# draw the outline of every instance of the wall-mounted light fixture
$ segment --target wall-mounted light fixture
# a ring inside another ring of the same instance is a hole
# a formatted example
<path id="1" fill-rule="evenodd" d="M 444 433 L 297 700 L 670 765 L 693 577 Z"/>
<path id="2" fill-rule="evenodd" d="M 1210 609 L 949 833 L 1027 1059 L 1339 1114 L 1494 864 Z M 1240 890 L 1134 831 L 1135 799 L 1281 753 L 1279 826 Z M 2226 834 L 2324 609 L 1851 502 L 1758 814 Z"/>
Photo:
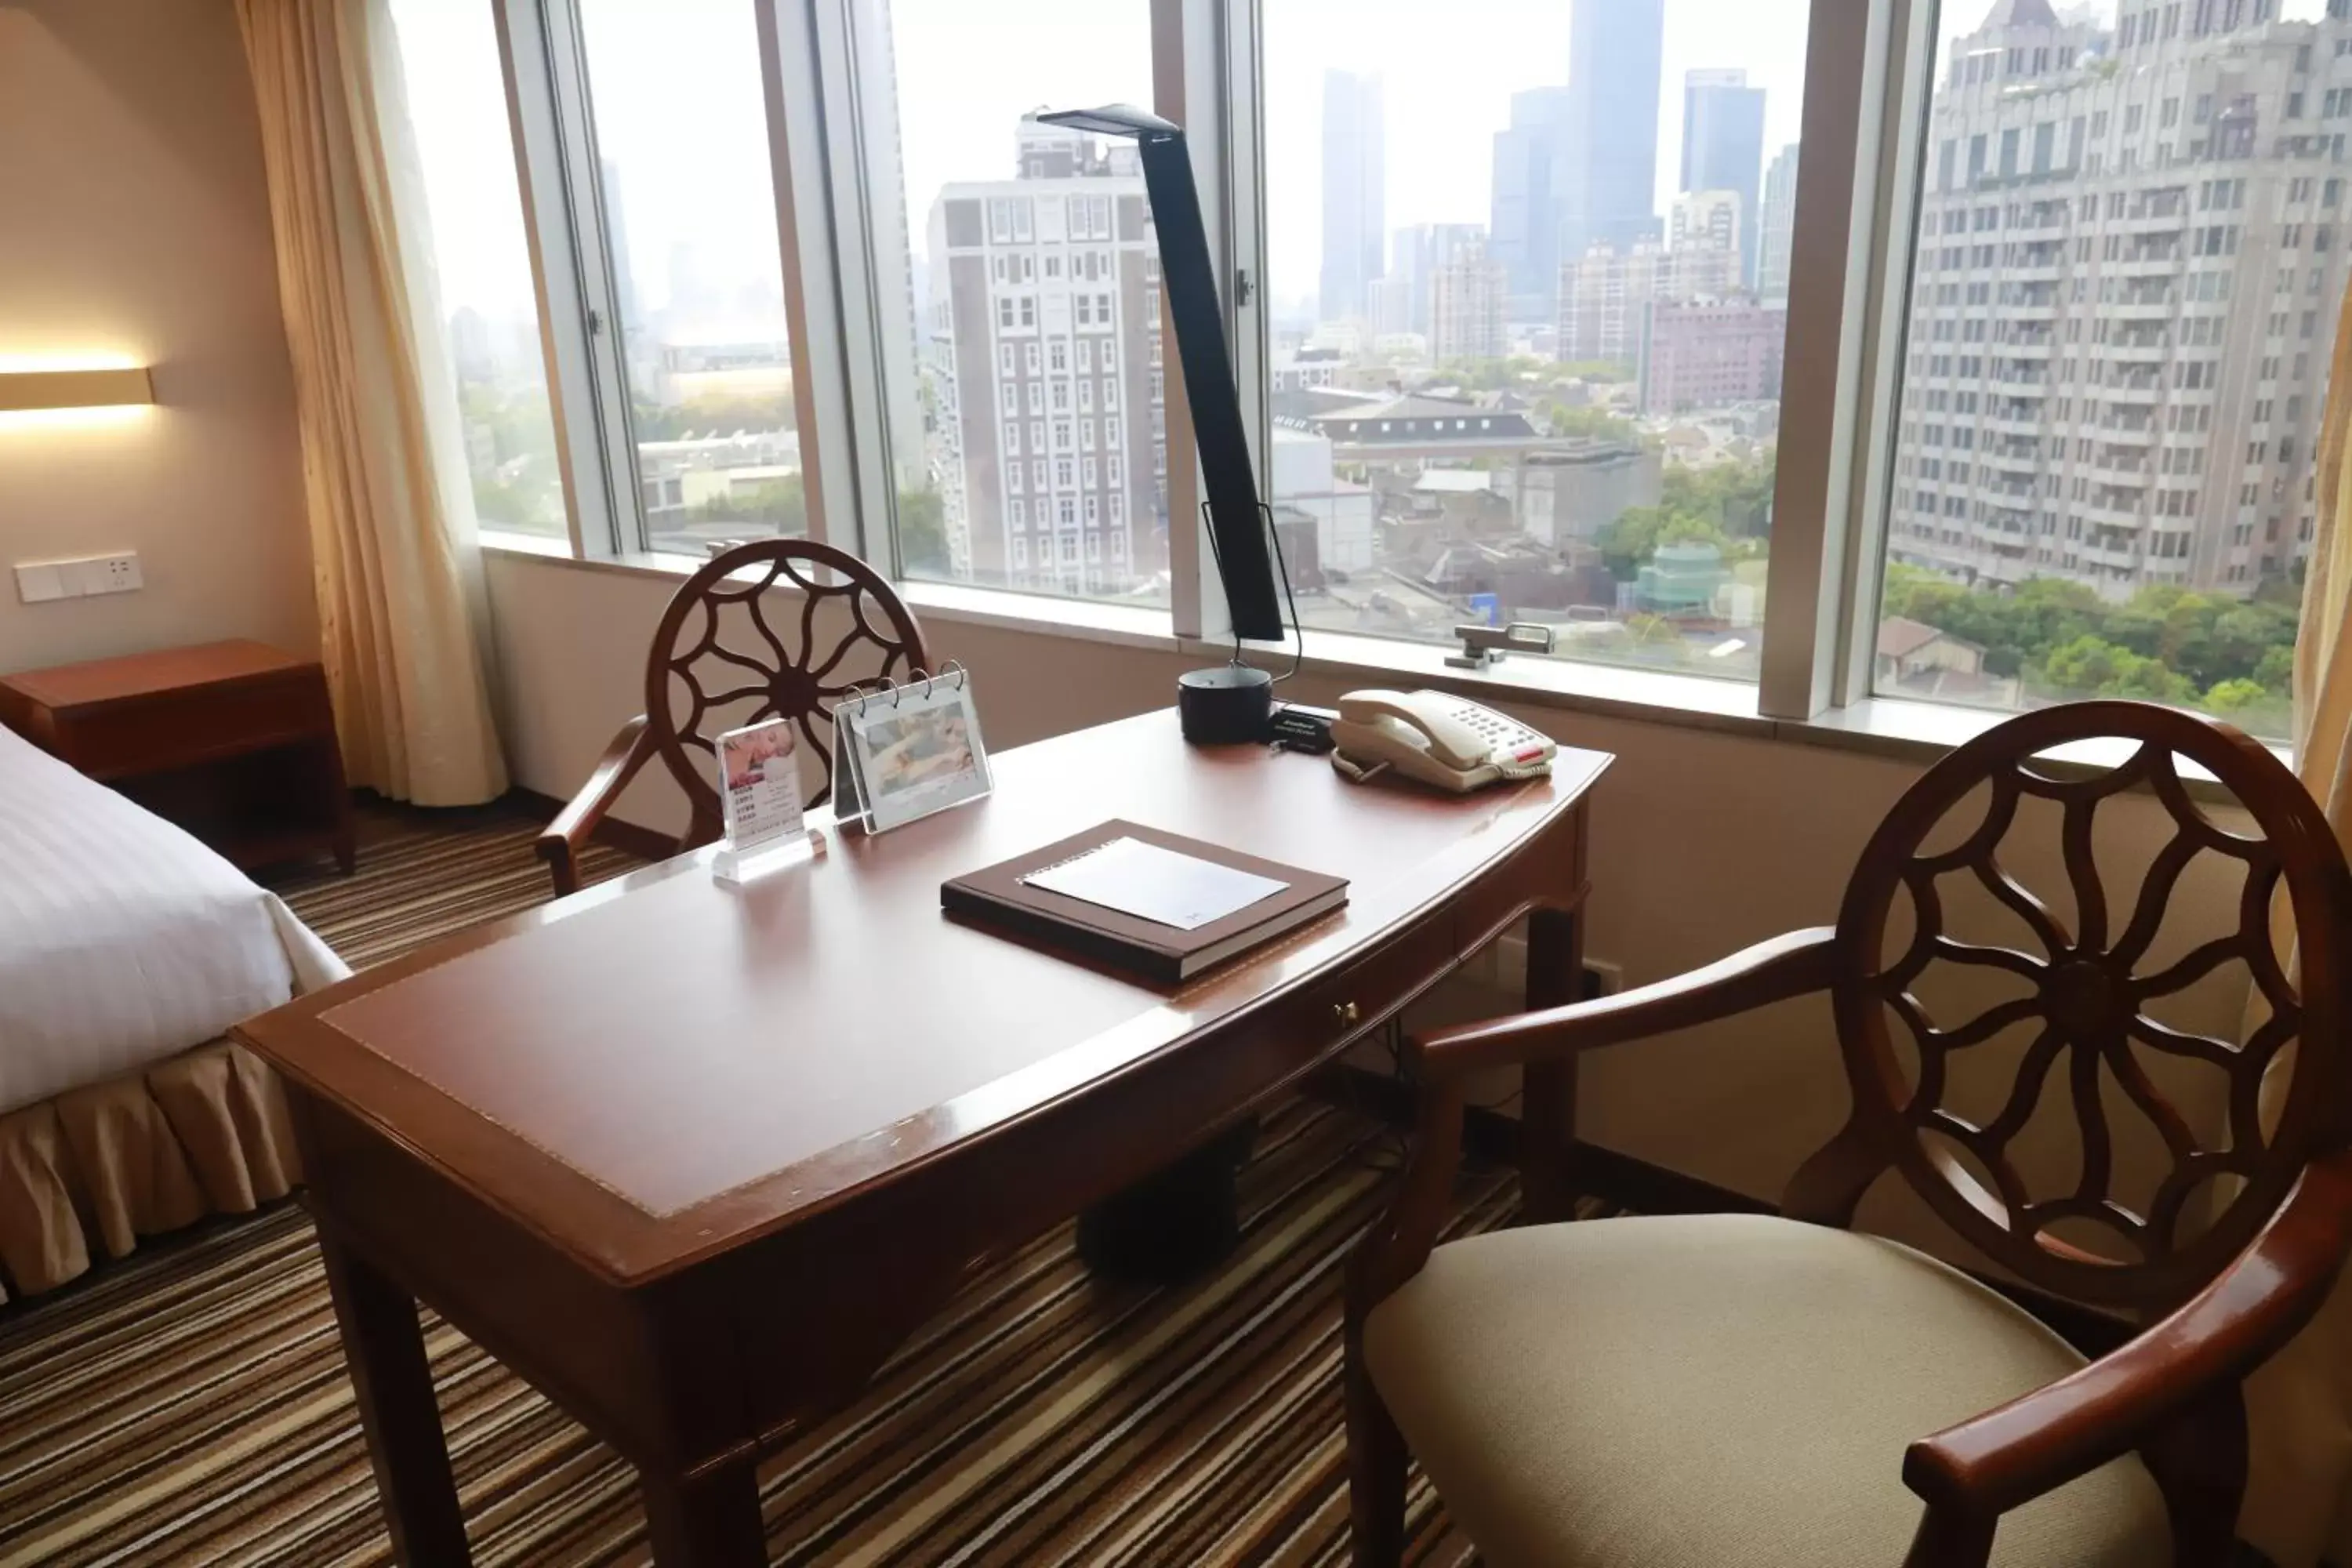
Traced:
<path id="1" fill-rule="evenodd" d="M 151 374 L 146 367 L 59 369 L 13 371 L 0 363 L 0 413 L 100 408 L 154 404 Z"/>

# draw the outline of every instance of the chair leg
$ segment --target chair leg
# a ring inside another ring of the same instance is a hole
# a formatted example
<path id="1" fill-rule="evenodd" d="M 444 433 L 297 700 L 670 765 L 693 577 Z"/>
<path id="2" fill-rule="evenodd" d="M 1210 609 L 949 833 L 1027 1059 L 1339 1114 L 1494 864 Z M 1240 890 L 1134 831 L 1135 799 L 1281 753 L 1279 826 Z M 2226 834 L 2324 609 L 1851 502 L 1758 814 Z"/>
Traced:
<path id="1" fill-rule="evenodd" d="M 2235 1530 L 2247 1479 L 2248 1439 L 2245 1411 L 2240 1388 L 2232 1385 L 2172 1416 L 2138 1450 L 2163 1494 L 2173 1537 L 2175 1568 L 2227 1568 L 2236 1553 Z"/>
<path id="2" fill-rule="evenodd" d="M 1356 1568 L 1397 1568 L 1404 1549 L 1407 1468 L 1407 1451 L 1403 1436 L 1377 1393 L 1364 1362 L 1360 1327 L 1350 1324 L 1346 1337 L 1344 1374 L 1353 1562 Z"/>

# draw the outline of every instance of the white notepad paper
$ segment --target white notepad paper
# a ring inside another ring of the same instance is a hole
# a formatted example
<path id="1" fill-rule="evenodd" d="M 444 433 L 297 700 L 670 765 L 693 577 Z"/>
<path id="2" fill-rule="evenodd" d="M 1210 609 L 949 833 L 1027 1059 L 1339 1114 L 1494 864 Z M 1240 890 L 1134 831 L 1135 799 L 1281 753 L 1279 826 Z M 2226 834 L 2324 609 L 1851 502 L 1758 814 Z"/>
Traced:
<path id="1" fill-rule="evenodd" d="M 1214 922 L 1286 889 L 1289 884 L 1170 850 L 1124 836 L 1076 858 L 1023 878 L 1023 883 L 1178 930 L 1192 931 Z"/>

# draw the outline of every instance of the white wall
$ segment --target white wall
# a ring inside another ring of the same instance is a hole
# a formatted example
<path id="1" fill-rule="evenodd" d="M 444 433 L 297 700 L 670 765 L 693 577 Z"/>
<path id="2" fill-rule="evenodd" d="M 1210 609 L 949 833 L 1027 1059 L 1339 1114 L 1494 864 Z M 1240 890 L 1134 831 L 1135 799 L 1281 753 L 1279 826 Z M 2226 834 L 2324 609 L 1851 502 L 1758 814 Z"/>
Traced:
<path id="1" fill-rule="evenodd" d="M 231 0 L 0 0 L 0 360 L 110 353 L 152 366 L 158 407 L 95 420 L 0 416 L 0 671 L 240 635 L 304 650 L 317 645 L 294 412 L 254 102 Z M 147 586 L 131 595 L 23 605 L 5 571 L 15 562 L 124 550 L 140 552 Z"/>
<path id="2" fill-rule="evenodd" d="M 1631 984 L 1665 977 L 1783 931 L 1832 922 L 1864 840 L 1920 769 L 1853 752 L 1544 710 L 1517 711 L 1565 742 L 1617 754 L 1595 798 L 1590 953 L 1622 964 Z M 1848 1101 L 1826 1005 L 1800 1001 L 1738 1023 L 1599 1055 L 1585 1063 L 1581 1131 L 1596 1142 L 1759 1195 L 1775 1196 L 1800 1160 L 1837 1128 Z M 615 727 L 641 710 L 645 650 L 672 584 L 657 578 L 514 557 L 493 557 L 489 567 L 512 764 L 521 784 L 560 797 L 578 788 Z M 1187 658 L 1180 655 L 935 620 L 926 627 L 937 658 L 956 657 L 973 671 L 987 742 L 997 750 L 1166 704 Z M 2127 907 L 2141 870 L 2170 829 L 2152 800 L 2126 797 L 2102 808 L 2100 847 L 2117 907 Z M 2031 816 L 2021 827 L 2013 871 L 2061 910 L 2071 909 L 2051 820 Z M 2169 1022 L 2224 1033 L 2234 1029 L 2243 994 L 2225 978 L 2191 994 Z M 2223 866 L 2201 864 L 2184 883 L 2184 915 L 2228 921 L 2237 888 Z M 618 815 L 674 830 L 683 818 L 667 778 L 638 784 Z M 1865 1215 L 1881 1227 L 1926 1240 L 1937 1235 L 1885 1183 Z M 2073 1144 L 2062 1086 L 2028 1135 L 2053 1149 Z M 2212 931 L 2169 926 L 2158 948 L 2177 954 Z M 1307 676 L 1297 696 L 1328 705 L 1339 686 Z M 2179 1083 L 2185 1099 L 2210 1113 L 2216 1085 Z M 1451 1007 L 1500 1010 L 1500 998 L 1455 996 Z M 1973 940 L 2016 940 L 2006 928 L 1969 931 Z M 2153 1145 L 2125 1131 L 2123 1149 L 2148 1154 Z M 1951 907 L 1968 913 L 1971 900 L 1951 889 Z M 2037 1163 L 2064 1169 L 2054 1153 Z"/>

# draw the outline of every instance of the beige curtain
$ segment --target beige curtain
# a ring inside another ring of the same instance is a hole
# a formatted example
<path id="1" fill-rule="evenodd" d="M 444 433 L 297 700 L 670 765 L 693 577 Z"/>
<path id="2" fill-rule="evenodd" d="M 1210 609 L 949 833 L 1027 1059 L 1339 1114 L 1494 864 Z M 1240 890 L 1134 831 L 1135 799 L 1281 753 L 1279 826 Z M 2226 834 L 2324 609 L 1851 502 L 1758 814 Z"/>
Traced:
<path id="1" fill-rule="evenodd" d="M 236 0 L 259 110 L 283 307 L 295 377 L 324 654 L 351 781 L 423 805 L 473 805 L 504 793 L 507 783 L 484 672 L 479 556 L 452 375 L 439 313 L 394 35 L 384 0 Z"/>
<path id="2" fill-rule="evenodd" d="M 2252 1451 L 2251 1482 L 2240 1533 L 2285 1568 L 2305 1568 L 2323 1560 L 2352 1568 L 2352 1279 L 2347 1279 L 2308 1331 L 2250 1380 L 2247 1391 Z M 2298 772 L 2346 844 L 2352 848 L 2352 639 L 2345 636 L 2352 604 L 2352 307 L 2341 312 L 2316 466 L 2315 523 L 2294 667 L 2294 752 Z"/>

